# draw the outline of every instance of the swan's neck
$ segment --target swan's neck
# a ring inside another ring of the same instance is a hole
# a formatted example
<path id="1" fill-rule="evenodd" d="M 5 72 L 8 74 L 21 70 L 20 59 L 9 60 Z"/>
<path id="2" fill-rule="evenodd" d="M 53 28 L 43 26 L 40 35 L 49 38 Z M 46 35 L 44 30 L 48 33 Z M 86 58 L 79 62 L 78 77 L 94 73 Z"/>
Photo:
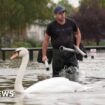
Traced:
<path id="1" fill-rule="evenodd" d="M 18 71 L 15 83 L 15 87 L 14 87 L 16 92 L 23 92 L 24 90 L 22 83 L 23 78 L 24 74 L 25 71 L 29 60 L 29 54 L 27 54 L 22 58 L 22 62 Z"/>

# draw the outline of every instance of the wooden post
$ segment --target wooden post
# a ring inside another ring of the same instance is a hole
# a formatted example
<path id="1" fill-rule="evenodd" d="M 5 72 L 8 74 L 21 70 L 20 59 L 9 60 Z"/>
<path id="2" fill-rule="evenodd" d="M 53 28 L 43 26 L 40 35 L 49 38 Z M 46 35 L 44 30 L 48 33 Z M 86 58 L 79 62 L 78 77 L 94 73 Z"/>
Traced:
<path id="1" fill-rule="evenodd" d="M 6 55 L 5 51 L 2 51 L 2 60 L 5 61 L 6 60 L 5 53 Z"/>
<path id="2" fill-rule="evenodd" d="M 33 61 L 33 50 L 29 50 L 29 55 L 30 61 Z"/>

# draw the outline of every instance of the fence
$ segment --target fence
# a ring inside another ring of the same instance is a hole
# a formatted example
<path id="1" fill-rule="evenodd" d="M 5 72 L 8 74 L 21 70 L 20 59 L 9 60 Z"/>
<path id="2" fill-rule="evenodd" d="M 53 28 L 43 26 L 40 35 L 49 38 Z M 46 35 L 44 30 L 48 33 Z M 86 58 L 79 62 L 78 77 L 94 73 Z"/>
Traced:
<path id="1" fill-rule="evenodd" d="M 15 48 L 0 48 L 1 53 L 2 55 L 1 54 L 1 58 L 4 62 L 6 59 L 6 52 L 9 51 L 15 51 L 17 49 Z M 30 61 L 33 61 L 33 56 L 34 56 L 33 52 L 36 51 L 37 51 L 41 50 L 41 46 L 40 48 L 28 48 L 30 57 Z M 87 50 L 94 49 L 101 50 L 105 50 L 105 46 L 85 46 L 86 51 Z M 53 49 L 50 47 L 48 47 L 48 49 Z"/>

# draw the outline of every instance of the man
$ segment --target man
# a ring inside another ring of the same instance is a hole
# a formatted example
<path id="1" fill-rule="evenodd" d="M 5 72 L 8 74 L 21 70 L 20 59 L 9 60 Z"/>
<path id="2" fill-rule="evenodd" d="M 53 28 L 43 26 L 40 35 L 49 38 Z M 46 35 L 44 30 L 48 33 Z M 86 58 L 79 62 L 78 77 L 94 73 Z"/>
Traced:
<path id="1" fill-rule="evenodd" d="M 55 20 L 49 24 L 48 24 L 46 32 L 43 43 L 42 48 L 42 58 L 43 62 L 48 59 L 46 55 L 49 41 L 51 37 L 51 41 L 53 49 L 53 65 L 52 63 L 53 71 L 53 77 L 57 77 L 61 71 L 65 66 L 66 65 L 68 67 L 72 66 L 73 67 L 78 67 L 78 65 L 75 53 L 71 53 L 66 51 L 60 52 L 59 49 L 60 46 L 64 46 L 68 48 L 74 48 L 74 44 L 78 47 L 79 47 L 81 40 L 81 35 L 80 31 L 78 27 L 74 21 L 67 18 L 66 18 L 65 14 L 66 10 L 65 8 L 61 6 L 57 6 L 54 10 L 54 14 Z M 76 43 L 75 41 L 76 39 Z"/>

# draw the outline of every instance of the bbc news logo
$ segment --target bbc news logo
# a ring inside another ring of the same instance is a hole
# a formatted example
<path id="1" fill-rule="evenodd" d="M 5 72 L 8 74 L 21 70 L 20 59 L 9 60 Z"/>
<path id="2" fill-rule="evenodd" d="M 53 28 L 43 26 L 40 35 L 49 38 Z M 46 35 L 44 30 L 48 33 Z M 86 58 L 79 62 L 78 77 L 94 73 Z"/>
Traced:
<path id="1" fill-rule="evenodd" d="M 14 97 L 15 96 L 15 92 L 12 90 L 3 90 L 1 91 L 0 92 L 0 97 Z"/>

